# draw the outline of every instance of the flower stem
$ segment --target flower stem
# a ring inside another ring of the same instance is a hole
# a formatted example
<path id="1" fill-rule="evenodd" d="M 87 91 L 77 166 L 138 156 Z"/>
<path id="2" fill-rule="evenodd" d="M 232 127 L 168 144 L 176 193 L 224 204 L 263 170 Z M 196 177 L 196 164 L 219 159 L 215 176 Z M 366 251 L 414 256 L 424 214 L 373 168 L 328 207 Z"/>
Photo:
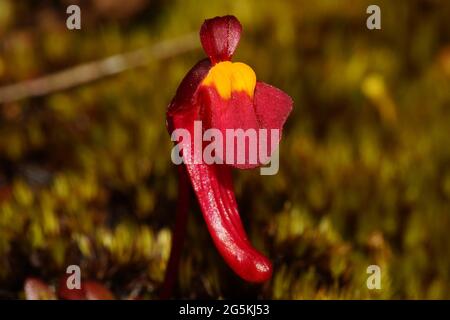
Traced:
<path id="1" fill-rule="evenodd" d="M 182 251 L 186 230 L 188 214 L 190 190 L 190 185 L 189 178 L 187 175 L 186 168 L 181 164 L 178 168 L 179 183 L 178 181 L 178 199 L 176 213 L 175 225 L 173 230 L 171 250 L 169 259 L 165 274 L 164 280 L 160 294 L 160 299 L 168 299 L 171 297 L 174 285 L 177 278 L 179 263 Z"/>

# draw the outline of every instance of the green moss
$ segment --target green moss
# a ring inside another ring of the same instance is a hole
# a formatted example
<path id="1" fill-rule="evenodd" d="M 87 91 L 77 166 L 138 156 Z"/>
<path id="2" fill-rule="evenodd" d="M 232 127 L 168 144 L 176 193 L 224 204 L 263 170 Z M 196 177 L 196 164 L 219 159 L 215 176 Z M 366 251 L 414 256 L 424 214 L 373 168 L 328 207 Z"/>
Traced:
<path id="1" fill-rule="evenodd" d="M 450 5 L 435 1 L 399 2 L 382 0 L 382 30 L 370 32 L 365 27 L 367 0 L 344 5 L 335 1 L 298 2 L 216 1 L 209 6 L 199 6 L 197 1 L 145 1 L 147 8 L 119 20 L 104 16 L 92 6 L 83 9 L 83 30 L 77 33 L 64 30 L 64 6 L 46 7 L 41 17 L 34 6 L 4 0 L 0 2 L 0 36 L 6 44 L 0 52 L 0 85 L 5 85 L 117 53 L 124 52 L 197 30 L 205 18 L 231 13 L 242 20 L 244 31 L 235 59 L 251 65 L 260 79 L 288 91 L 296 103 L 287 123 L 280 152 L 280 171 L 276 177 L 260 176 L 257 172 L 235 171 L 235 184 L 241 213 L 252 242 L 275 262 L 273 280 L 262 286 L 248 285 L 235 276 L 216 252 L 197 206 L 193 206 L 175 296 L 185 298 L 218 298 L 241 297 L 285 299 L 311 299 L 450 298 L 450 243 L 447 238 L 450 225 L 450 137 L 447 130 L 450 122 L 450 64 L 448 20 Z M 185 72 L 204 55 L 198 50 L 161 61 L 150 61 L 148 66 L 40 98 L 0 105 L 0 292 L 8 297 L 20 297 L 23 280 L 32 274 L 55 284 L 70 263 L 81 265 L 83 276 L 106 282 L 120 298 L 138 290 L 146 298 L 156 298 L 168 258 L 176 201 L 176 171 L 170 160 L 171 143 L 165 127 L 165 109 Z M 367 290 L 367 266 L 377 263 L 382 269 L 382 290 Z M 51 14 L 55 21 L 44 25 L 46 15 Z"/>

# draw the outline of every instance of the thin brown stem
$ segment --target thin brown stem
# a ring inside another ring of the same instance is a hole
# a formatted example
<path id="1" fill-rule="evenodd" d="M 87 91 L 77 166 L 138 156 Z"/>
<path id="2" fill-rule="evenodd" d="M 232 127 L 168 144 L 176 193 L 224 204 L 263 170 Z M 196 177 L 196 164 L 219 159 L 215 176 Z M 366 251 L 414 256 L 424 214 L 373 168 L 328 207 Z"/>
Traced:
<path id="1" fill-rule="evenodd" d="M 160 294 L 160 299 L 169 299 L 172 295 L 173 288 L 178 276 L 178 271 L 186 230 L 188 215 L 190 188 L 190 182 L 184 165 L 180 165 L 178 168 L 179 183 L 178 181 L 178 200 L 176 212 L 175 225 L 173 230 L 171 252 L 165 274 L 164 280 Z"/>

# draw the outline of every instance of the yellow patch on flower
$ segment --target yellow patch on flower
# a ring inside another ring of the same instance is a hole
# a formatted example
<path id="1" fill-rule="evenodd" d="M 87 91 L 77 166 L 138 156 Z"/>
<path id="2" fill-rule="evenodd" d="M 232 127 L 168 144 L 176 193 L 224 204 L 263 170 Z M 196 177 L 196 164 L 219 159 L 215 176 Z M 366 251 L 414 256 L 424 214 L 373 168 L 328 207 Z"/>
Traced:
<path id="1" fill-rule="evenodd" d="M 245 92 L 251 97 L 253 97 L 254 91 L 256 84 L 256 76 L 252 68 L 245 64 L 239 62 L 233 63 L 229 61 L 225 61 L 216 64 L 215 66 L 210 69 L 202 84 L 208 86 L 214 86 L 221 97 L 225 99 L 230 99 L 232 91 Z"/>

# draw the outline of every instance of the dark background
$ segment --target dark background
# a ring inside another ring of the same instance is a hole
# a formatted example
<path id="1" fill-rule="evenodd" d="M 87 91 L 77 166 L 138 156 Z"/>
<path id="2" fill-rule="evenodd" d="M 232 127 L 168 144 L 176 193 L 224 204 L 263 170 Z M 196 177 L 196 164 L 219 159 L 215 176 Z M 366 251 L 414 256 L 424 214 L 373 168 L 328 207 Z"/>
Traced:
<path id="1" fill-rule="evenodd" d="M 294 99 L 294 110 L 286 124 L 280 151 L 280 172 L 275 176 L 259 176 L 259 170 L 235 171 L 235 187 L 242 218 L 253 243 L 274 261 L 273 279 L 260 287 L 245 283 L 232 273 L 215 250 L 197 206 L 192 206 L 175 297 L 189 298 L 348 299 L 384 298 L 389 299 L 450 299 L 450 291 L 450 35 L 450 1 L 256 1 L 172 1 L 138 0 L 48 1 L 0 0 L 0 87 L 43 76 L 80 64 L 147 47 L 198 31 L 204 19 L 232 13 L 241 21 L 244 30 L 234 60 L 245 62 L 255 70 L 258 79 L 281 88 Z M 33 275 L 54 286 L 70 264 L 80 265 L 83 277 L 101 282 L 120 299 L 138 294 L 143 299 L 155 299 L 162 281 L 170 248 L 171 228 L 175 216 L 177 176 L 170 159 L 171 143 L 165 127 L 165 110 L 184 74 L 204 55 L 196 38 L 161 56 L 149 55 L 139 66 L 109 77 L 98 75 L 98 79 L 65 89 L 0 103 L 0 298 L 23 298 L 24 280 Z M 82 29 L 70 31 L 65 27 L 67 5 L 77 2 L 81 7 Z M 366 29 L 366 7 L 372 3 L 381 6 L 382 30 Z M 382 267 L 382 290 L 368 290 L 366 267 L 374 263 Z"/>

